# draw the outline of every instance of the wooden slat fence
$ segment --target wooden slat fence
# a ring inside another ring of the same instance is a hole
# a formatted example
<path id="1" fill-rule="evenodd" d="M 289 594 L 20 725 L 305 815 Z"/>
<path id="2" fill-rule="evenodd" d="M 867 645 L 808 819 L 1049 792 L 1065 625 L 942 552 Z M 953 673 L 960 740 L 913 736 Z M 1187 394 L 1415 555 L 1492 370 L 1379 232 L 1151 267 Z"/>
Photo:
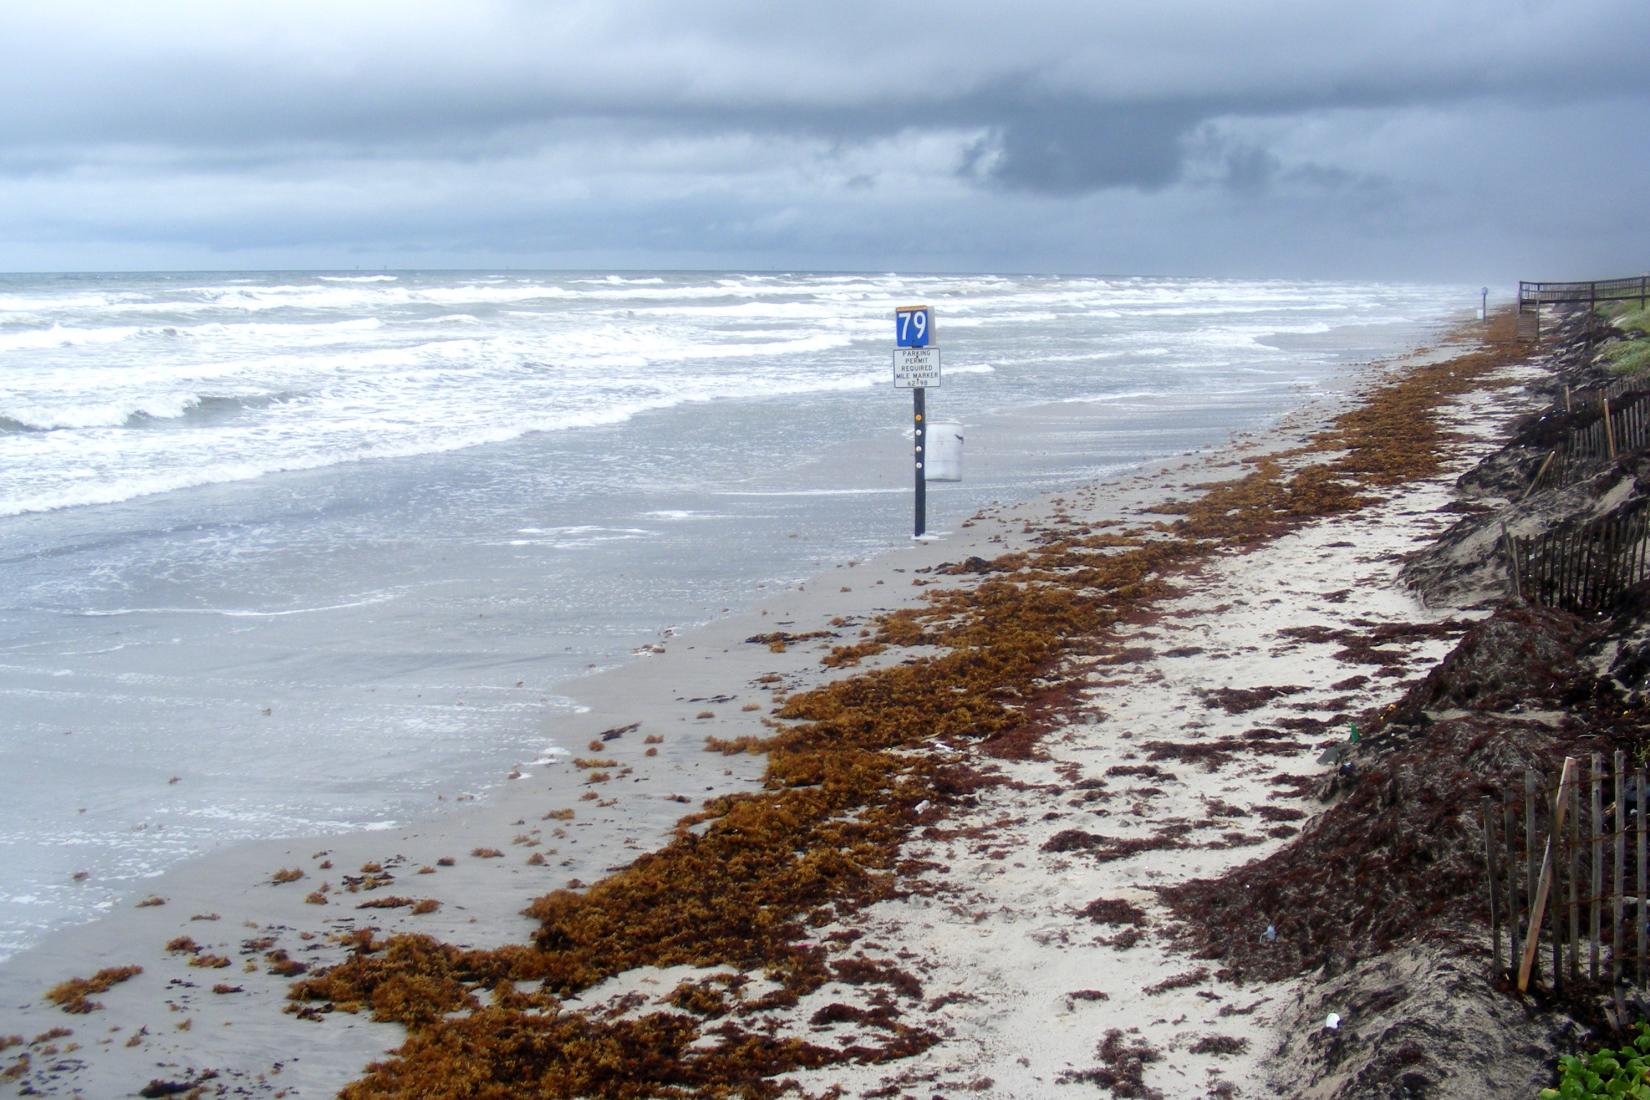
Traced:
<path id="1" fill-rule="evenodd" d="M 1541 307 L 1545 305 L 1595 306 L 1600 302 L 1637 300 L 1642 309 L 1650 301 L 1650 274 L 1637 276 L 1576 282 L 1519 281 L 1517 335 L 1520 340 L 1539 340 L 1541 333 Z"/>
<path id="2" fill-rule="evenodd" d="M 1542 488 L 1572 484 L 1592 475 L 1624 454 L 1634 454 L 1650 449 L 1650 393 L 1644 392 L 1644 381 L 1634 380 L 1615 383 L 1603 391 L 1592 391 L 1586 396 L 1597 403 L 1598 418 L 1567 435 L 1562 443 L 1551 451 L 1538 469 L 1525 495 Z M 1588 402 L 1579 404 L 1583 411 L 1589 411 Z"/>
<path id="3" fill-rule="evenodd" d="M 1527 770 L 1522 790 L 1504 792 L 1500 800 L 1484 795 L 1480 808 L 1486 892 L 1492 937 L 1494 970 L 1524 990 L 1537 983 L 1557 990 L 1583 981 L 1608 981 L 1618 991 L 1624 982 L 1646 988 L 1650 930 L 1650 848 L 1646 827 L 1646 774 L 1643 766 L 1629 769 L 1624 754 L 1618 751 L 1608 763 L 1597 753 L 1585 761 L 1568 758 L 1557 782 Z"/>
<path id="4" fill-rule="evenodd" d="M 1621 399 L 1626 395 L 1638 393 L 1650 393 L 1650 379 L 1633 376 L 1619 378 L 1605 386 L 1592 386 L 1585 389 L 1573 391 L 1565 385 L 1563 393 L 1553 404 L 1554 411 L 1574 412 L 1594 416 L 1602 415 L 1603 403 L 1608 402 L 1614 407 L 1626 405 Z"/>
<path id="5" fill-rule="evenodd" d="M 1607 607 L 1628 588 L 1650 578 L 1650 507 L 1643 499 L 1589 523 L 1556 528 L 1529 540 L 1504 534 L 1502 551 L 1509 556 L 1513 594 L 1531 603 L 1574 611 L 1598 610 Z"/>

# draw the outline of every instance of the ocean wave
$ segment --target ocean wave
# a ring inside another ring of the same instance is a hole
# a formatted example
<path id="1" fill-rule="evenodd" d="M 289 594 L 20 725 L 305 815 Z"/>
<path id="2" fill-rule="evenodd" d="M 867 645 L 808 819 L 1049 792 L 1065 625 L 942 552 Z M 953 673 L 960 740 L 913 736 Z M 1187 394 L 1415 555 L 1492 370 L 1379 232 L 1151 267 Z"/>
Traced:
<path id="1" fill-rule="evenodd" d="M 1340 312 L 1343 307 L 1334 302 L 1254 303 L 1236 302 L 1222 305 L 1141 306 L 1132 311 L 1137 316 L 1150 317 L 1253 316 L 1257 314 L 1312 312 Z"/>
<path id="2" fill-rule="evenodd" d="M 159 467 L 143 454 L 92 481 L 73 472 L 84 465 L 77 441 L 61 454 L 49 477 L 7 479 L 0 473 L 0 517 L 123 502 L 146 496 L 363 461 L 427 456 L 510 441 L 530 434 L 612 426 L 648 413 L 694 403 L 866 390 L 887 384 L 886 364 L 847 375 L 800 373 L 775 378 L 760 373 L 690 377 L 650 392 L 634 384 L 619 385 L 610 392 L 586 391 L 579 399 L 537 407 L 519 397 L 520 381 L 491 380 L 495 386 L 508 384 L 507 395 L 491 403 L 462 409 L 451 404 L 419 405 L 416 390 L 400 394 L 401 404 L 384 408 L 381 394 L 344 392 L 325 399 L 313 394 L 261 394 L 221 398 L 195 415 L 225 419 L 239 401 L 243 407 L 304 399 L 305 417 L 287 432 L 266 433 L 253 448 L 244 435 L 181 436 L 180 449 L 161 452 Z M 141 410 L 115 405 L 67 410 L 53 419 L 54 427 L 143 428 L 162 418 L 154 414 L 161 402 L 147 401 Z M 175 396 L 166 407 L 177 417 L 200 405 L 201 395 Z M 359 403 L 377 400 L 380 406 L 364 410 Z M 455 386 L 475 379 L 459 374 Z"/>
<path id="3" fill-rule="evenodd" d="M 13 408 L 0 412 L 0 418 L 21 426 L 21 430 L 29 432 L 51 432 L 124 427 L 135 417 L 165 419 L 179 417 L 200 398 L 194 394 L 150 395 L 130 404 L 118 402 L 88 402 L 52 408 Z"/>
<path id="4" fill-rule="evenodd" d="M 1426 314 L 1427 298 L 1418 291 L 1161 279 L 1076 279 L 986 276 L 584 274 L 573 278 L 478 273 L 458 276 L 340 274 L 129 279 L 88 294 L 52 296 L 30 284 L 10 284 L 14 297 L 44 305 L 32 327 L 0 326 L 0 339 L 26 344 L 7 357 L 7 390 L 0 405 L 0 514 L 120 501 L 160 492 L 360 461 L 430 455 L 512 440 L 530 434 L 618 424 L 642 414 L 698 403 L 757 401 L 888 389 L 893 302 L 934 301 L 956 399 L 1003 403 L 1106 399 L 1106 389 L 1185 390 L 1267 368 L 1293 378 L 1286 353 L 1259 343 L 1272 334 Z M 79 311 L 95 310 L 131 323 L 98 325 Z M 69 354 L 54 348 L 78 340 L 89 346 Z"/>
<path id="5" fill-rule="evenodd" d="M 434 317 L 412 319 L 415 324 L 447 324 L 451 323 L 470 324 L 481 324 L 480 319 L 472 314 L 462 313 L 446 314 Z"/>
<path id="6" fill-rule="evenodd" d="M 496 544 L 514 548 L 535 547 L 554 549 L 579 549 L 606 542 L 639 540 L 657 536 L 655 532 L 640 528 L 617 528 L 594 525 L 577 525 L 557 528 L 523 528 L 515 532 L 515 537 Z"/>
<path id="7" fill-rule="evenodd" d="M 179 340 L 207 341 L 217 338 L 250 338 L 284 343 L 291 342 L 335 341 L 338 337 L 381 329 L 384 323 L 375 316 L 317 323 L 208 322 L 197 324 L 128 325 L 87 328 L 54 324 L 47 328 L 0 332 L 0 353 L 111 345 L 134 340 Z"/>
<path id="8" fill-rule="evenodd" d="M 690 360 L 757 357 L 774 357 L 832 350 L 849 346 L 854 342 L 854 336 L 847 334 L 820 333 L 780 340 L 691 342 L 684 342 L 647 351 L 647 361 L 685 361 Z"/>
<path id="9" fill-rule="evenodd" d="M 395 594 L 385 592 L 357 600 L 318 606 L 271 610 L 223 608 L 160 607 L 120 608 L 99 610 L 87 609 L 63 613 L 71 617 L 88 618 L 111 618 L 144 615 L 175 615 L 235 618 L 281 618 L 338 611 L 382 604 L 397 599 Z"/>
<path id="10" fill-rule="evenodd" d="M 1095 404 L 1128 401 L 1140 401 L 1161 398 L 1162 390 L 1128 390 L 1115 392 L 1071 396 L 1061 399 L 1060 404 Z"/>
<path id="11" fill-rule="evenodd" d="M 1171 355 L 1174 349 L 1164 346 L 1139 346 L 1113 349 L 1076 352 L 1063 354 L 1046 352 L 1031 354 L 1015 361 L 1053 364 L 1066 363 L 1101 363 L 1119 360 L 1148 359 L 1159 359 Z"/>
<path id="12" fill-rule="evenodd" d="M 610 274 L 599 278 L 587 278 L 570 280 L 573 284 L 586 285 L 620 286 L 637 285 L 661 285 L 666 281 L 661 277 L 656 276 L 636 277 L 630 277 L 614 274 Z"/>
<path id="13" fill-rule="evenodd" d="M 260 410 L 302 399 L 305 395 L 296 390 L 248 395 L 200 395 L 184 407 L 178 417 L 158 417 L 145 412 L 135 413 L 127 418 L 124 427 L 140 427 L 169 419 L 184 419 L 201 422 L 218 422 L 234 417 L 244 412 Z"/>
<path id="14" fill-rule="evenodd" d="M 284 284 L 280 285 L 203 287 L 196 289 L 203 303 L 219 308 L 251 312 L 291 309 L 318 311 L 355 309 L 372 310 L 388 307 L 426 305 L 460 307 L 630 298 L 649 300 L 677 296 L 676 288 L 651 286 L 643 288 L 605 285 L 587 290 L 551 283 L 488 283 L 472 282 L 451 286 L 416 286 L 400 283 L 337 282 L 320 285 Z M 697 288 L 719 298 L 731 293 L 724 288 Z"/>
<path id="15" fill-rule="evenodd" d="M 724 513 L 707 512 L 679 509 L 666 509 L 649 511 L 642 513 L 642 517 L 667 522 L 673 522 L 724 519 L 729 517 Z"/>
<path id="16" fill-rule="evenodd" d="M 69 310 L 100 310 L 115 305 L 143 299 L 145 294 L 131 292 L 94 292 L 90 293 L 38 294 L 0 294 L 0 313 L 39 313 L 54 314 Z"/>
<path id="17" fill-rule="evenodd" d="M 851 316 L 839 305 L 828 303 L 760 301 L 742 301 L 723 304 L 689 305 L 650 308 L 647 312 L 648 318 L 724 319 L 829 320 L 868 323 L 874 319 L 864 317 L 864 310 L 855 310 Z M 873 320 L 880 327 L 883 321 L 878 317 Z"/>
<path id="18" fill-rule="evenodd" d="M 266 338 L 279 341 L 304 340 L 314 337 L 330 338 L 343 335 L 380 330 L 384 327 L 383 321 L 376 317 L 363 317 L 325 322 L 210 322 L 189 326 L 172 326 L 167 330 L 175 335 L 201 339 L 218 336 Z"/>
<path id="19" fill-rule="evenodd" d="M 822 497 L 901 494 L 910 492 L 909 487 L 890 488 L 880 487 L 866 488 L 800 489 L 784 490 L 719 490 L 713 495 L 735 497 L 765 498 L 772 497 Z"/>
<path id="20" fill-rule="evenodd" d="M 0 351 L 19 351 L 90 345 L 112 344 L 128 340 L 145 332 L 144 328 L 133 326 L 118 326 L 88 329 L 80 328 L 67 328 L 54 323 L 49 328 L 0 333 Z"/>
<path id="21" fill-rule="evenodd" d="M 8 496 L 0 489 L 0 517 L 127 502 L 149 496 L 209 486 L 254 480 L 270 475 L 320 469 L 358 461 L 420 457 L 510 441 L 533 432 L 609 426 L 661 405 L 656 402 L 639 401 L 601 408 L 565 411 L 539 420 L 505 425 L 479 423 L 432 435 L 413 435 L 393 442 L 372 435 L 367 426 L 355 426 L 348 442 L 298 439 L 284 449 L 269 450 L 249 458 L 229 458 L 179 453 L 163 468 L 147 469 L 134 464 L 118 475 L 88 479 L 60 469 L 48 485 L 41 479 L 16 480 Z"/>
<path id="22" fill-rule="evenodd" d="M 486 306 L 522 306 L 537 303 L 610 305 L 619 308 L 669 305 L 744 308 L 765 300 L 784 299 L 805 310 L 823 302 L 855 312 L 869 298 L 900 296 L 891 288 L 863 280 L 835 284 L 824 295 L 787 280 L 716 280 L 689 284 L 653 278 L 567 280 L 563 282 L 471 278 L 453 285 L 420 285 L 382 276 L 318 276 L 315 283 L 260 283 L 244 280 L 169 289 L 167 294 L 150 298 L 140 296 L 109 300 L 87 298 L 74 307 L 109 313 L 269 312 L 283 310 L 371 312 L 387 308 L 444 307 L 461 311 Z M 65 305 L 44 298 L 19 301 L 43 316 L 60 315 Z"/>
<path id="23" fill-rule="evenodd" d="M 265 408 L 297 399 L 303 395 L 295 391 L 238 395 L 185 392 L 147 395 L 133 398 L 128 402 L 87 403 L 50 409 L 15 409 L 0 413 L 0 431 L 35 433 L 116 428 L 140 428 L 188 418 L 200 421 L 220 421 L 247 411 Z"/>

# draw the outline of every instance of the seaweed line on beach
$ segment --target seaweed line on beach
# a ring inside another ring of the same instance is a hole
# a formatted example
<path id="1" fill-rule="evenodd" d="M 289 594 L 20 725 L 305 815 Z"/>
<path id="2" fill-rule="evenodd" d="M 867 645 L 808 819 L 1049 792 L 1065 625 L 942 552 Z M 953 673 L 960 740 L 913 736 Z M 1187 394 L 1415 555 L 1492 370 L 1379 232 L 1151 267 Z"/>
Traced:
<path id="1" fill-rule="evenodd" d="M 1487 344 L 1449 361 L 1397 369 L 1301 448 L 1252 460 L 1248 474 L 1155 509 L 1166 519 L 1125 531 L 1097 533 L 1072 523 L 1045 531 L 1033 547 L 972 570 L 974 582 L 930 591 L 923 607 L 886 615 L 873 626 L 876 647 L 925 649 L 905 663 L 870 669 L 789 696 L 770 722 L 770 738 L 723 747 L 768 754 L 762 791 L 717 799 L 680 823 L 673 842 L 584 889 L 555 891 L 527 910 L 540 923 L 531 943 L 491 950 L 465 950 L 417 934 L 362 940 L 347 962 L 293 983 L 289 1012 L 316 1020 L 335 1010 L 363 1012 L 407 1026 L 407 1043 L 344 1090 L 344 1097 L 494 1097 L 534 1090 L 544 1095 L 767 1097 L 801 1089 L 782 1075 L 837 1062 L 885 1062 L 917 1053 L 940 1039 L 925 1024 L 920 983 L 894 963 L 844 954 L 819 931 L 872 903 L 913 889 L 899 856 L 906 837 L 994 782 L 991 759 L 1027 759 L 1076 706 L 1093 654 L 1105 650 L 1110 629 L 1176 590 L 1173 582 L 1216 553 L 1241 552 L 1317 518 L 1356 510 L 1409 481 L 1437 473 L 1452 441 L 1435 414 L 1449 398 L 1485 386 L 1490 375 L 1525 353 L 1511 344 Z M 773 1012 L 832 982 L 852 978 L 878 987 L 881 1011 L 852 1044 L 829 1047 L 784 1033 Z M 734 972 L 723 988 L 679 986 L 666 1010 L 583 1011 L 573 1003 L 582 991 L 635 967 L 685 966 Z M 762 992 L 745 997 L 745 975 L 761 975 Z"/>

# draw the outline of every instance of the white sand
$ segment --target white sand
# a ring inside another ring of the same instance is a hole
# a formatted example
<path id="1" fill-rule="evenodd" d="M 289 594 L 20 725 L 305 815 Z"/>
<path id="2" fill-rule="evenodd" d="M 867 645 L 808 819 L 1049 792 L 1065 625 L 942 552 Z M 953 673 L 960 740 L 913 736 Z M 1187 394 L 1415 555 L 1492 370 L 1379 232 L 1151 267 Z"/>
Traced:
<path id="1" fill-rule="evenodd" d="M 1335 659 L 1341 644 L 1284 638 L 1287 627 L 1435 621 L 1451 612 L 1423 607 L 1393 584 L 1402 556 L 1439 532 L 1450 484 L 1517 405 L 1506 391 L 1462 406 L 1457 416 L 1469 436 L 1452 471 L 1381 506 L 1314 524 L 1251 552 L 1216 559 L 1148 624 L 1123 631 L 1119 643 L 1151 649 L 1150 659 L 1093 669 L 1088 715 L 1045 739 L 1046 760 L 1000 765 L 1015 784 L 987 789 L 977 808 L 914 834 L 906 854 L 944 866 L 923 876 L 932 890 L 876 906 L 854 920 L 867 955 L 895 957 L 922 980 L 930 1010 L 909 1015 L 946 1038 L 921 1056 L 884 1066 L 836 1067 L 799 1077 L 814 1091 L 840 1082 L 850 1095 L 905 1081 L 914 1095 L 966 1092 L 995 1096 L 1094 1095 L 1094 1085 L 1056 1086 L 1061 1074 L 1098 1065 L 1096 1045 L 1110 1028 L 1165 1054 L 1146 1068 L 1146 1083 L 1169 1096 L 1198 1096 L 1219 1080 L 1267 1096 L 1268 1020 L 1295 997 L 1294 985 L 1234 987 L 1211 974 L 1152 987 L 1210 966 L 1170 954 L 1152 933 L 1163 917 L 1152 888 L 1221 872 L 1284 844 L 1254 812 L 1261 805 L 1313 813 L 1319 806 L 1269 782 L 1275 775 L 1322 776 L 1317 754 L 1345 731 L 1298 735 L 1295 749 L 1240 755 L 1211 769 L 1170 759 L 1154 765 L 1173 777 L 1110 773 L 1149 764 L 1145 742 L 1202 743 L 1293 718 L 1352 713 L 1396 699 L 1405 681 Z M 666 841 L 672 824 L 710 794 L 755 787 L 762 760 L 703 752 L 703 737 L 760 734 L 774 685 L 790 690 L 824 678 L 817 660 L 838 638 L 802 643 L 780 654 L 743 639 L 767 631 L 833 630 L 849 641 L 878 611 L 912 604 L 930 578 L 916 571 L 976 554 L 988 558 L 1024 541 L 1023 527 L 1063 508 L 1079 519 L 1142 518 L 1143 505 L 1185 494 L 1185 485 L 1241 472 L 1234 460 L 1294 443 L 1337 410 L 1327 404 L 1218 454 L 1186 458 L 1129 481 L 999 510 L 958 531 L 871 562 L 843 566 L 743 614 L 661 642 L 662 651 L 575 685 L 570 694 L 592 709 L 555 731 L 565 744 L 598 741 L 610 780 L 592 785 L 571 761 L 522 762 L 521 775 L 487 804 L 445 804 L 432 820 L 406 829 L 245 846 L 195 862 L 151 883 L 164 905 L 130 906 L 100 922 L 63 933 L 0 967 L 0 1033 L 32 1038 L 60 1026 L 74 1034 L 4 1051 L 0 1067 L 29 1051 L 31 1071 L 0 1088 L 1 1094 L 132 1096 L 151 1079 L 192 1080 L 211 1069 L 230 1095 L 328 1096 L 401 1041 L 400 1028 L 340 1013 L 312 1023 L 282 1013 L 288 980 L 267 973 L 269 950 L 320 966 L 344 957 L 334 938 L 355 929 L 418 930 L 467 946 L 525 942 L 533 927 L 519 912 L 533 898 L 576 879 L 587 882 Z M 1189 828 L 1172 846 L 1109 862 L 1041 849 L 1059 831 L 1078 828 L 1119 838 L 1151 837 L 1175 821 Z M 40 999 L 53 982 L 133 963 L 145 972 L 97 997 L 103 1009 L 69 1016 Z M 864 1004 L 865 989 L 830 984 L 786 1015 L 780 1029 L 822 1044 L 851 1040 L 855 1024 L 810 1025 L 809 1016 L 828 1003 Z M 1126 899 L 1149 913 L 1148 934 L 1130 947 L 1108 944 L 1124 928 L 1091 922 L 1079 910 L 1095 898 Z M 1212 705 L 1205 691 L 1265 687 L 1301 688 L 1238 715 Z M 630 990 L 667 994 L 682 974 L 628 974 L 585 996 L 586 1004 Z M 355 906 L 386 894 L 441 902 L 433 914 Z M 202 969 L 164 946 L 181 935 L 231 964 Z M 346 890 L 367 863 L 379 863 L 395 881 L 369 894 Z M 1249 1040 L 1237 1055 L 1192 1054 L 1189 1048 L 1211 1034 Z M 1407 645 L 1405 666 L 1417 676 L 1442 654 L 1444 642 Z M 302 879 L 275 886 L 279 869 L 302 870 Z M 326 883 L 327 905 L 304 901 Z M 640 724 L 604 742 L 602 732 Z"/>

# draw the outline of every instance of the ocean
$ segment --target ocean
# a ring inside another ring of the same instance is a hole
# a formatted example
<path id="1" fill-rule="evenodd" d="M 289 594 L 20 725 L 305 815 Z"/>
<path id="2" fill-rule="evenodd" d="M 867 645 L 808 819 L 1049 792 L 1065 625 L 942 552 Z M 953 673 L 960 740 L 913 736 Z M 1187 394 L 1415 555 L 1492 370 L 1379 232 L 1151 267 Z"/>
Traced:
<path id="1" fill-rule="evenodd" d="M 578 677 L 841 563 L 907 544 L 912 536 L 911 397 L 891 384 L 895 306 L 929 304 L 943 357 L 941 386 L 927 391 L 929 420 L 964 426 L 963 481 L 928 484 L 928 530 L 939 539 L 982 506 L 1112 477 L 1260 426 L 1344 384 L 1354 365 L 1405 351 L 1477 306 L 1473 287 L 1149 278 L 733 273 L 550 273 L 497 271 L 0 275 L 0 775 L 0 959 L 142 892 L 144 880 L 194 855 L 246 839 L 389 827 L 429 813 L 436 797 L 483 796 L 511 767 L 557 756 L 556 718 L 578 709 Z"/>

